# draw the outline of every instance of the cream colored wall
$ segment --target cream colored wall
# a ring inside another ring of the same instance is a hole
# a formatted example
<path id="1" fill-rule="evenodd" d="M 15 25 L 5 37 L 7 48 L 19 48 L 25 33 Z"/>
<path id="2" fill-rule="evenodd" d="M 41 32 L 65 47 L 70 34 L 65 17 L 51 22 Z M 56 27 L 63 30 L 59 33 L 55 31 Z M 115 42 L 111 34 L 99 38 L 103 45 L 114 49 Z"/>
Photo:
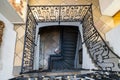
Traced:
<path id="1" fill-rule="evenodd" d="M 20 0 L 20 3 L 16 3 L 16 0 L 8 0 L 9 4 L 11 4 L 12 7 L 17 13 L 23 21 L 24 24 L 26 20 L 26 18 L 27 6 L 28 0 Z"/>
<path id="2" fill-rule="evenodd" d="M 29 4 L 32 5 L 72 5 L 85 4 L 87 3 L 90 4 L 87 0 L 29 0 Z M 96 1 L 95 0 L 95 2 L 96 2 Z"/>
<path id="3" fill-rule="evenodd" d="M 14 25 L 14 29 L 16 33 L 16 40 L 15 44 L 15 48 L 14 52 L 15 50 L 14 55 L 14 61 L 13 66 L 14 64 L 13 74 L 15 75 L 19 75 L 19 74 L 21 70 L 22 60 L 23 52 L 24 42 L 25 28 L 25 24 L 16 24 L 18 25 Z"/>

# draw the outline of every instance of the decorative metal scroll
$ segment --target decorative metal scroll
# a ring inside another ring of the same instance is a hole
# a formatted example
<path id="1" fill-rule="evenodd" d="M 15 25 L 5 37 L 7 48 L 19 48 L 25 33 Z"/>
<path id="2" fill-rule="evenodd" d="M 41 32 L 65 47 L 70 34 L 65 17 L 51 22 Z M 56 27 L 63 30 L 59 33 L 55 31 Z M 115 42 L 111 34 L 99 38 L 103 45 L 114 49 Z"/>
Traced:
<path id="1" fill-rule="evenodd" d="M 24 73 L 33 71 L 34 54 L 35 43 L 35 39 L 36 27 L 37 22 L 60 22 L 64 21 L 62 22 L 69 21 L 67 22 L 74 21 L 80 21 L 78 22 L 82 21 L 85 15 L 90 7 L 90 5 L 67 5 L 59 6 L 55 5 L 57 6 L 50 5 L 52 6 L 45 5 L 47 6 L 28 6 L 28 11 L 27 15 L 26 28 L 25 35 L 24 48 L 23 55 L 22 64 L 21 73 Z"/>
<path id="2" fill-rule="evenodd" d="M 81 19 L 82 21 L 84 17 L 90 6 L 91 5 L 72 5 L 74 6 L 70 5 L 66 5 L 58 6 L 53 6 L 47 5 L 45 6 L 30 6 L 30 8 L 32 12 L 33 13 L 35 18 L 37 22 L 60 22 L 58 21 L 63 22 L 69 22 L 73 21 L 71 22 L 75 21 L 79 21 L 80 23 Z"/>
<path id="3" fill-rule="evenodd" d="M 88 50 L 91 57 L 94 62 L 100 69 L 105 70 L 120 71 L 120 62 L 119 64 L 120 57 L 118 56 L 111 50 L 103 39 L 98 32 L 94 26 L 93 22 L 92 9 L 91 5 L 63 5 L 61 6 L 30 6 L 28 9 L 27 17 L 26 28 L 25 36 L 24 47 L 23 56 L 21 72 L 22 73 L 33 71 L 34 54 L 35 42 L 36 26 L 37 22 L 68 22 L 72 21 L 78 22 L 82 21 L 83 23 L 83 31 L 84 41 L 87 47 L 87 51 Z"/>
<path id="4" fill-rule="evenodd" d="M 87 48 L 91 58 L 92 58 L 93 62 L 96 63 L 99 68 L 103 70 L 118 71 L 120 71 L 120 64 L 119 60 L 120 62 L 120 57 L 113 52 L 108 46 L 101 36 L 96 29 L 93 23 L 92 8 L 90 8 L 86 14 L 83 21 L 83 35 L 85 42 Z"/>
<path id="5" fill-rule="evenodd" d="M 23 58 L 22 63 L 21 73 L 28 72 L 28 71 L 32 71 L 33 69 L 34 54 L 35 42 L 36 28 L 36 22 L 32 13 L 30 9 L 28 8 L 27 18 L 26 25 L 25 39 L 24 44 Z"/>

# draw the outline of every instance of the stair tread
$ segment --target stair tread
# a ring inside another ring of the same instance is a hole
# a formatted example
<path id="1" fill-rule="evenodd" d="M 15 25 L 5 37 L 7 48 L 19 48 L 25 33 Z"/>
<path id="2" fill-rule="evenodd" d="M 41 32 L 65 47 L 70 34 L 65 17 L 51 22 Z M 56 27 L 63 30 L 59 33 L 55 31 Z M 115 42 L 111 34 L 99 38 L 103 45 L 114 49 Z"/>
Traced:
<path id="1" fill-rule="evenodd" d="M 62 35 L 62 39 L 61 37 L 62 41 L 61 39 L 62 43 L 61 45 L 62 47 L 61 51 L 62 50 L 61 52 L 63 56 L 64 59 L 63 60 L 59 60 L 54 62 L 53 67 L 55 70 L 73 69 L 74 67 L 74 62 L 76 50 L 76 46 L 78 34 L 78 27 L 70 27 L 72 28 L 68 27 L 63 27 L 62 30 L 63 30 Z"/>

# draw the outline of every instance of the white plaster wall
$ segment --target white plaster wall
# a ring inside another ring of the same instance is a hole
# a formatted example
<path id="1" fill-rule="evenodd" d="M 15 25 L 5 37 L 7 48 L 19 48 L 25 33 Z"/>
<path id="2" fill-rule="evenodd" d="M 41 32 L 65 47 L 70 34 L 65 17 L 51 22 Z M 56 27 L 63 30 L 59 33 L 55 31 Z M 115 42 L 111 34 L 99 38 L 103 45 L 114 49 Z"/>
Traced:
<path id="1" fill-rule="evenodd" d="M 120 24 L 119 26 L 106 33 L 106 40 L 109 41 L 110 46 L 113 47 L 115 53 L 119 55 L 120 57 Z"/>
<path id="2" fill-rule="evenodd" d="M 82 68 L 87 69 L 97 69 L 97 66 L 96 68 L 94 62 L 92 62 L 92 59 L 90 57 L 88 51 L 87 53 L 87 49 L 84 43 L 82 47 L 83 47 L 83 63 Z"/>
<path id="3" fill-rule="evenodd" d="M 82 45 L 83 49 L 83 61 L 82 68 L 87 69 L 97 69 L 97 66 L 96 68 L 94 63 L 93 63 L 91 58 L 90 57 L 88 51 L 87 53 L 87 48 L 85 44 L 85 43 Z M 84 41 L 83 36 L 82 29 L 82 25 L 80 25 L 79 28 L 79 30 L 81 34 L 82 42 Z"/>
<path id="4" fill-rule="evenodd" d="M 102 15 L 112 16 L 120 10 L 120 0 L 99 0 L 100 8 Z"/>
<path id="5" fill-rule="evenodd" d="M 15 31 L 13 30 L 13 26 L 14 27 L 12 23 L 10 23 L 0 12 L 0 20 L 4 22 L 5 24 L 4 32 L 3 36 L 3 40 L 1 46 L 1 52 L 0 55 L 1 55 L 0 59 L 1 57 L 2 67 L 0 71 L 0 80 L 8 80 L 8 79 L 13 77 L 12 72 L 13 68 L 14 54 L 15 45 L 16 35 Z"/>

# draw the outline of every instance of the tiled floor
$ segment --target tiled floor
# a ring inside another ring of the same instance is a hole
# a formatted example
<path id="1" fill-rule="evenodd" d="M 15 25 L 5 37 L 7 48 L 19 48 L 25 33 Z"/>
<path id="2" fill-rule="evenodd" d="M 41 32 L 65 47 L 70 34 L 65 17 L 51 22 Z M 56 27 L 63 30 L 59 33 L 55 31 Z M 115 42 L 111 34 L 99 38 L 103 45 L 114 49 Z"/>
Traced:
<path id="1" fill-rule="evenodd" d="M 19 25 L 14 25 L 14 30 L 16 31 L 17 35 L 16 44 L 15 53 L 14 62 L 14 66 L 21 66 L 22 60 L 23 49 L 24 43 L 24 39 L 25 29 L 25 25 L 23 24 L 17 24 Z"/>
<path id="2" fill-rule="evenodd" d="M 94 22 L 95 26 L 100 32 L 103 37 L 104 37 L 104 34 L 111 29 L 114 28 L 115 25 L 114 24 L 113 18 L 108 16 L 105 16 L 101 15 L 99 4 L 99 2 L 98 2 L 99 0 L 29 0 L 29 4 L 31 5 L 35 4 L 33 5 L 72 5 L 87 4 L 91 4 L 92 2 L 93 6 L 92 4 L 93 14 Z M 16 45 L 15 52 L 15 57 L 14 66 L 21 66 L 22 56 L 23 51 L 24 39 L 25 25 L 23 25 L 17 24 L 19 25 L 15 25 L 15 30 L 17 33 Z"/>

